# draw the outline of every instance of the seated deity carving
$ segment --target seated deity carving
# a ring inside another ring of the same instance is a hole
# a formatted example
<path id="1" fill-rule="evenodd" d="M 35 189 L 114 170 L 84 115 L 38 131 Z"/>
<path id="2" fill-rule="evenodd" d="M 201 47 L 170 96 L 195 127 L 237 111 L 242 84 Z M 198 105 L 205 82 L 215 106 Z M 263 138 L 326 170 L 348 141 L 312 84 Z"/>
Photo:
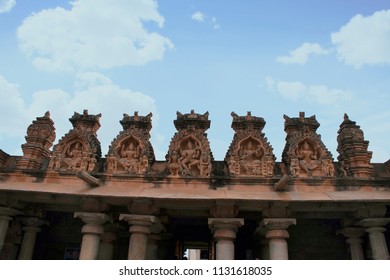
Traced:
<path id="1" fill-rule="evenodd" d="M 83 157 L 83 148 L 81 143 L 80 142 L 76 142 L 76 143 L 71 144 L 66 148 L 63 161 L 67 164 L 67 170 L 71 171 L 86 170 L 86 167 L 86 166 L 84 170 L 82 165 Z M 88 165 L 88 161 L 86 164 L 84 160 L 83 165 L 84 165 Z"/>
<path id="2" fill-rule="evenodd" d="M 309 144 L 306 140 L 301 147 L 299 151 L 298 149 L 297 155 L 299 160 L 299 165 L 306 173 L 310 178 L 312 175 L 312 171 L 321 165 L 322 161 L 318 159 L 316 154 L 314 150 Z"/>
<path id="3" fill-rule="evenodd" d="M 123 168 L 126 172 L 135 173 L 139 172 L 140 160 L 140 147 L 135 145 L 132 140 L 127 146 L 124 143 L 122 146 L 119 153 L 121 158 L 120 157 L 119 162 Z"/>
<path id="4" fill-rule="evenodd" d="M 264 154 L 264 152 L 260 145 L 253 145 L 252 141 L 248 141 L 248 143 L 242 147 L 239 151 L 239 165 L 241 170 L 240 174 L 251 175 L 262 175 L 263 171 L 263 165 L 262 158 Z"/>

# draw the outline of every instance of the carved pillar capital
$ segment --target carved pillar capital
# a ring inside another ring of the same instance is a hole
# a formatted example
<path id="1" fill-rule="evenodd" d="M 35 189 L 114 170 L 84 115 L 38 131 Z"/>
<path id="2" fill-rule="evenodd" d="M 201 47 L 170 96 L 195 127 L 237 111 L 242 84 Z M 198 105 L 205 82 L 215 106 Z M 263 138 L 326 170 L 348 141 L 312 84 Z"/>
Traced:
<path id="1" fill-rule="evenodd" d="M 367 228 L 376 227 L 383 227 L 390 223 L 390 218 L 367 218 L 358 222 L 357 225 L 360 226 Z"/>
<path id="2" fill-rule="evenodd" d="M 263 226 L 269 230 L 273 230 L 286 229 L 291 225 L 295 225 L 296 223 L 296 219 L 294 218 L 264 218 L 261 223 Z"/>
<path id="3" fill-rule="evenodd" d="M 17 215 L 21 215 L 24 213 L 16 209 L 8 207 L 0 207 L 0 217 L 3 216 L 7 216 L 12 217 Z"/>
<path id="4" fill-rule="evenodd" d="M 365 229 L 361 227 L 347 227 L 342 229 L 337 233 L 339 233 L 343 235 L 348 238 L 347 241 L 347 242 L 351 244 L 354 243 L 362 243 L 362 239 L 360 239 L 364 236 L 365 232 Z"/>
<path id="5" fill-rule="evenodd" d="M 104 229 L 102 225 L 107 222 L 112 222 L 112 218 L 106 214 L 102 213 L 82 212 L 76 212 L 75 214 L 74 212 L 74 217 L 78 217 L 78 218 L 82 219 L 85 224 L 82 228 L 82 233 L 85 234 L 85 233 L 96 234 L 100 235 L 104 233 Z"/>

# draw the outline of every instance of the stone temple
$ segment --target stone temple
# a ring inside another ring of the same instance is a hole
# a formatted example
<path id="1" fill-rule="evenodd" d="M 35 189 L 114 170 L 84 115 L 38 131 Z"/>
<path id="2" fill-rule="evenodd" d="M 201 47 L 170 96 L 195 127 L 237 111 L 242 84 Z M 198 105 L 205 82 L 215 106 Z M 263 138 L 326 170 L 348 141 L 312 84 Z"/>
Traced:
<path id="1" fill-rule="evenodd" d="M 256 116 L 231 114 L 234 136 L 223 160 L 218 161 L 214 159 L 206 132 L 210 126 L 209 113 L 178 113 L 174 122 L 177 132 L 173 135 L 164 160 L 156 160 L 150 138 L 152 115 L 125 114 L 120 122 L 123 128 L 113 139 L 106 155 L 103 155 L 97 131 L 100 127 L 101 114 L 94 115 L 85 110 L 69 118 L 73 128 L 56 141 L 55 127 L 49 112 L 33 121 L 27 129 L 26 141 L 22 146 L 23 156 L 12 156 L 0 149 L 0 259 L 182 259 L 187 257 L 202 259 L 319 259 L 389 259 L 390 229 L 390 161 L 383 163 L 371 163 L 372 153 L 360 127 L 345 114 L 338 129 L 336 161 L 317 132 L 320 125 L 315 116 L 308 117 L 302 112 L 296 117 L 284 116 L 286 139 L 281 162 L 277 162 L 271 145 L 262 131 L 266 123 L 264 119 Z"/>

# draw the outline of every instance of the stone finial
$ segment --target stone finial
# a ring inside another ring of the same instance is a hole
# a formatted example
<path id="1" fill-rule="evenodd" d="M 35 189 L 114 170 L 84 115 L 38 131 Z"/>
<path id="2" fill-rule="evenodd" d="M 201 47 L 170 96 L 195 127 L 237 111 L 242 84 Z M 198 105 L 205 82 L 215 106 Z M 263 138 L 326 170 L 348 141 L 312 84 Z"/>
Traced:
<path id="1" fill-rule="evenodd" d="M 87 109 L 83 109 L 83 114 L 76 113 L 75 111 L 73 115 L 69 120 L 72 124 L 75 129 L 85 130 L 89 130 L 93 132 L 94 134 L 100 127 L 100 119 L 102 115 L 101 113 L 94 115 L 89 114 Z"/>
<path id="2" fill-rule="evenodd" d="M 372 156 L 372 152 L 368 151 L 368 147 L 369 141 L 364 140 L 364 133 L 356 123 L 356 122 L 350 120 L 347 114 L 345 114 L 344 119 L 339 128 L 337 137 L 338 145 L 337 150 L 339 153 L 338 159 L 340 163 L 340 176 L 344 176 L 361 177 L 365 178 L 371 176 L 373 171 L 373 167 L 370 162 Z"/>
<path id="3" fill-rule="evenodd" d="M 50 156 L 50 147 L 52 146 L 56 136 L 54 122 L 51 120 L 49 111 L 47 111 L 43 117 L 37 117 L 35 121 L 28 127 L 27 132 L 26 139 L 26 143 L 22 145 L 23 154 L 23 158 L 18 162 L 18 168 L 23 169 L 32 169 L 36 170 L 41 168 L 44 163 Z"/>
<path id="4" fill-rule="evenodd" d="M 191 113 L 187 114 L 183 114 L 178 111 L 177 112 L 177 118 L 174 122 L 174 124 L 177 130 L 183 129 L 187 129 L 190 125 L 191 126 L 197 129 L 207 130 L 210 126 L 210 122 L 208 119 L 209 115 L 208 111 L 203 114 L 198 114 L 193 111 L 195 110 L 191 110 Z"/>

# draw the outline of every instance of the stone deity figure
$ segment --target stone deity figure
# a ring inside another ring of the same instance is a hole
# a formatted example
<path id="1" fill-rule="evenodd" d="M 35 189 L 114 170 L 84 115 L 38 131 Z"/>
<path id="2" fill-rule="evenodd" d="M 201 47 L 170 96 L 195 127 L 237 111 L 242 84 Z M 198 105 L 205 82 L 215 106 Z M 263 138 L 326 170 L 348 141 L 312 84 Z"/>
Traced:
<path id="1" fill-rule="evenodd" d="M 115 156 L 111 154 L 109 155 L 108 156 L 106 166 L 106 171 L 112 173 L 110 172 L 115 172 L 117 169 L 117 161 Z"/>
<path id="2" fill-rule="evenodd" d="M 97 161 L 97 160 L 92 154 L 89 160 L 88 171 L 89 172 L 92 173 L 96 165 Z"/>
<path id="3" fill-rule="evenodd" d="M 180 166 L 178 158 L 178 154 L 177 156 L 176 152 L 173 152 L 170 156 L 167 165 L 168 168 L 171 176 L 178 176 L 179 174 Z"/>
<path id="4" fill-rule="evenodd" d="M 192 173 L 191 168 L 199 165 L 199 161 L 200 153 L 199 149 L 193 146 L 193 144 L 191 140 L 189 140 L 186 145 L 180 152 L 181 156 L 179 159 L 182 168 L 184 173 L 192 175 Z"/>
<path id="5" fill-rule="evenodd" d="M 64 161 L 68 164 L 68 169 L 72 171 L 76 171 L 81 164 L 82 160 L 82 152 L 83 154 L 82 146 L 80 142 L 76 142 L 76 143 L 72 148 L 71 144 L 67 149 L 65 153 L 65 157 Z"/>
<path id="6" fill-rule="evenodd" d="M 250 140 L 240 152 L 240 160 L 239 160 L 241 168 L 244 172 L 245 174 L 250 175 L 259 175 L 262 173 L 261 168 L 261 160 L 259 160 L 263 155 L 263 153 L 261 149 L 261 147 L 256 148 L 252 143 Z"/>
<path id="7" fill-rule="evenodd" d="M 125 171 L 132 172 L 137 172 L 139 167 L 139 158 L 140 154 L 139 151 L 139 147 L 136 147 L 133 142 L 130 142 L 127 148 L 128 149 L 125 149 L 125 145 L 123 144 L 120 152 L 121 156 L 120 162 L 125 170 Z"/>
<path id="8" fill-rule="evenodd" d="M 306 172 L 308 176 L 312 177 L 312 170 L 313 170 L 318 167 L 321 163 L 321 161 L 317 159 L 317 158 L 314 152 L 309 144 L 305 141 L 299 152 L 297 153 L 300 167 Z"/>
<path id="9" fill-rule="evenodd" d="M 299 176 L 300 170 L 299 160 L 296 158 L 292 158 L 291 160 L 290 167 L 290 171 L 292 176 L 295 177 Z"/>

